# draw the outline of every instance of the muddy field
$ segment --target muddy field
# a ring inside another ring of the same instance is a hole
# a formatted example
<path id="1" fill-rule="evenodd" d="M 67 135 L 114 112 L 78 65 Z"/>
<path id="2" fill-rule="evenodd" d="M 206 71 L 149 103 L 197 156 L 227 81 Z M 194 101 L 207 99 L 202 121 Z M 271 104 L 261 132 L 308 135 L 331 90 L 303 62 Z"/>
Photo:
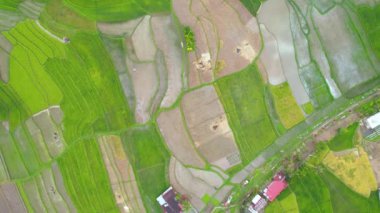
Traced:
<path id="1" fill-rule="evenodd" d="M 261 65 L 264 66 L 259 70 L 266 70 L 266 71 L 268 78 L 269 83 L 273 85 L 278 85 L 286 81 L 286 79 L 283 72 L 280 55 L 279 56 L 277 41 L 273 35 L 266 29 L 265 25 L 260 25 L 260 30 L 261 30 L 265 46 L 264 47 L 263 51 L 260 56 Z"/>
<path id="2" fill-rule="evenodd" d="M 353 33 L 355 25 L 351 21 L 349 16 L 341 6 L 337 6 L 322 16 L 315 8 L 312 12 L 312 16 L 315 24 L 315 29 L 319 34 L 329 60 L 334 72 L 333 76 L 343 94 L 354 87 L 371 79 L 377 75 L 370 61 L 367 56 L 367 52 L 358 39 L 357 32 Z M 330 33 L 329 29 L 334 29 L 334 33 Z"/>
<path id="3" fill-rule="evenodd" d="M 165 95 L 160 106 L 164 107 L 168 107 L 172 105 L 177 99 L 181 92 L 182 88 L 182 82 L 183 66 L 181 44 L 180 38 L 178 37 L 172 18 L 168 16 L 157 16 L 152 18 L 151 23 L 155 41 L 157 48 L 161 50 L 165 57 L 165 65 L 167 72 L 167 83 L 168 87 Z"/>
<path id="4" fill-rule="evenodd" d="M 295 51 L 293 45 L 293 40 L 292 35 L 290 29 L 290 22 L 289 11 L 285 0 L 268 0 L 263 3 L 259 11 L 258 15 L 258 19 L 259 23 L 264 25 L 269 32 L 271 32 L 277 41 L 278 49 L 281 61 L 284 74 L 291 88 L 296 99 L 298 104 L 304 104 L 308 102 L 309 98 L 299 78 L 297 64 L 295 58 Z M 275 16 L 273 14 L 279 14 Z"/>
<path id="5" fill-rule="evenodd" d="M 2 212 L 15 212 L 20 213 L 27 212 L 23 201 L 17 188 L 15 184 L 11 183 L 4 183 L 0 185 L 0 208 Z"/>
<path id="6" fill-rule="evenodd" d="M 77 212 L 70 198 L 69 197 L 62 181 L 62 176 L 57 166 L 53 164 L 54 169 L 46 169 L 36 176 L 26 181 L 21 184 L 22 189 L 29 201 L 32 208 L 37 212 L 51 211 L 64 212 Z"/>
<path id="7" fill-rule="evenodd" d="M 117 204 L 121 212 L 134 212 L 138 213 L 142 212 L 146 212 L 138 189 L 137 184 L 132 167 L 123 149 L 122 142 L 118 136 L 103 136 L 98 139 L 101 148 L 103 159 L 105 163 L 108 173 L 111 185 L 115 198 Z"/>
<path id="8" fill-rule="evenodd" d="M 207 86 L 189 93 L 185 95 L 181 103 L 181 104 L 188 129 L 194 142 L 195 146 L 199 151 L 207 160 L 209 162 L 225 170 L 241 162 L 239 152 L 236 146 L 232 132 L 230 128 L 223 108 L 213 86 Z"/>
<path id="9" fill-rule="evenodd" d="M 182 116 L 180 111 L 177 107 L 176 109 L 169 111 L 161 113 L 158 118 L 157 121 L 160 131 L 163 136 L 168 147 L 172 153 L 177 159 L 183 163 L 183 164 L 200 168 L 204 168 L 205 164 L 204 160 L 198 154 L 190 137 L 187 132 L 183 122 Z"/>
<path id="10" fill-rule="evenodd" d="M 192 76 L 199 76 L 199 82 L 192 84 L 193 80 L 189 80 L 191 86 L 195 86 L 200 83 L 211 81 L 213 78 L 227 75 L 239 71 L 248 65 L 257 55 L 261 46 L 256 19 L 249 15 L 246 9 L 242 6 L 240 2 L 234 0 L 226 1 L 219 0 L 213 1 L 196 0 L 192 1 L 180 0 L 173 2 L 173 8 L 180 21 L 183 25 L 188 26 L 194 31 L 196 43 L 195 55 L 189 58 L 192 68 L 190 68 L 189 79 Z M 229 21 L 225 22 L 225 17 L 229 17 Z"/>
<path id="11" fill-rule="evenodd" d="M 207 194 L 212 196 L 216 192 L 216 188 L 209 184 L 203 180 L 193 175 L 191 171 L 185 167 L 178 161 L 173 157 L 172 157 L 170 161 L 169 170 L 169 176 L 170 182 L 174 189 L 179 192 L 179 193 L 188 197 L 193 207 L 199 211 L 205 207 L 205 203 L 201 200 L 203 196 Z"/>
<path id="12" fill-rule="evenodd" d="M 150 120 L 152 114 L 157 110 L 159 106 L 165 107 L 169 107 L 176 101 L 182 90 L 183 86 L 182 78 L 184 70 L 182 64 L 182 58 L 181 41 L 182 37 L 179 37 L 174 21 L 171 16 L 144 16 L 143 18 L 121 23 L 101 23 L 97 25 L 103 34 L 103 41 L 115 64 L 119 74 L 119 80 L 121 81 L 125 96 L 128 98 L 131 108 L 134 108 L 137 123 L 144 123 Z"/>
<path id="13" fill-rule="evenodd" d="M 56 157 L 60 155 L 63 151 L 66 145 L 61 128 L 62 128 L 62 118 L 63 114 L 58 107 L 53 107 L 53 109 L 47 109 L 35 114 L 32 118 L 30 118 L 25 122 L 32 137 L 37 144 L 37 150 L 41 157 L 44 162 L 48 161 L 52 157 Z"/>

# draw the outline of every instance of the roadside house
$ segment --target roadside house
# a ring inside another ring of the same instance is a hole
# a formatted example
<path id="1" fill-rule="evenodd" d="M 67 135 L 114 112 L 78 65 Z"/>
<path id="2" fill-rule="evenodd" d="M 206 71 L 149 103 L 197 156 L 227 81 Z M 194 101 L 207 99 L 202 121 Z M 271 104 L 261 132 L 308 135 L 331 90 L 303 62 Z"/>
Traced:
<path id="1" fill-rule="evenodd" d="M 176 193 L 172 187 L 170 187 L 156 199 L 157 201 L 160 205 L 164 213 L 183 213 L 182 208 L 179 202 L 176 198 Z"/>

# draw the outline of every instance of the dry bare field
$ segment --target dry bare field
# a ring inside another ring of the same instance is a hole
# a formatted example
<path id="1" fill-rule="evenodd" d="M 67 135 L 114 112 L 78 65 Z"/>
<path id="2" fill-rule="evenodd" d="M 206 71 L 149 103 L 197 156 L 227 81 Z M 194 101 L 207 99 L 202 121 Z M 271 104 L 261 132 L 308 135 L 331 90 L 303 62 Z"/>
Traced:
<path id="1" fill-rule="evenodd" d="M 239 151 L 235 143 L 235 140 L 232 132 L 227 120 L 223 107 L 213 86 L 206 86 L 186 94 L 183 98 L 181 104 L 188 129 L 196 147 L 205 158 L 209 162 L 225 170 L 241 162 Z"/>

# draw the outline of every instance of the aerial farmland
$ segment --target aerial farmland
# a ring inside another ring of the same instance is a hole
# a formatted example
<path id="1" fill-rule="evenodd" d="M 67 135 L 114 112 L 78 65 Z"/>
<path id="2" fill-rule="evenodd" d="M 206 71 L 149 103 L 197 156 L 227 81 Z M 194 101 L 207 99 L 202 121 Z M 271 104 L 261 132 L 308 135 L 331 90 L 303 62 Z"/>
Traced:
<path id="1" fill-rule="evenodd" d="M 135 213 L 218 213 L 227 212 L 310 213 L 373 213 L 380 211 L 380 0 L 92 0 L 0 0 L 0 212 L 74 212 L 95 213 L 112 212 Z"/>

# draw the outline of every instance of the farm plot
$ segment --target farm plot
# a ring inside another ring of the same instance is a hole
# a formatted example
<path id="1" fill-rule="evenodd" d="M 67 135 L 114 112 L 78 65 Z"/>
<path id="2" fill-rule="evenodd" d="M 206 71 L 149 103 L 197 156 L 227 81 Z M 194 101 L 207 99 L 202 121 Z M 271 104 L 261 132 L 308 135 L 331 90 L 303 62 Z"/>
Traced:
<path id="1" fill-rule="evenodd" d="M 12 183 L 4 183 L 0 185 L 0 207 L 2 212 L 15 212 L 20 213 L 27 212 L 27 210 L 23 201 L 21 197 L 18 189 L 16 185 Z"/>
<path id="2" fill-rule="evenodd" d="M 333 101 L 333 98 L 330 92 L 325 80 L 317 66 L 314 62 L 311 63 L 299 69 L 299 76 L 303 84 L 305 89 L 309 96 L 312 104 L 313 104 L 314 108 L 318 109 L 322 108 L 327 105 Z"/>
<path id="3" fill-rule="evenodd" d="M 56 158 L 64 151 L 66 144 L 65 139 L 64 141 L 62 130 L 61 123 L 56 124 L 53 120 L 50 114 L 50 110 L 46 109 L 36 114 L 31 118 L 26 121 L 30 134 L 37 144 L 44 144 L 49 154 L 52 158 Z M 45 152 L 43 150 L 41 154 Z"/>
<path id="4" fill-rule="evenodd" d="M 288 83 L 284 83 L 276 86 L 270 86 L 270 89 L 274 100 L 274 104 L 278 115 L 281 121 L 285 128 L 289 129 L 304 120 L 304 116 L 301 109 L 297 104 L 293 96 L 289 86 Z"/>
<path id="5" fill-rule="evenodd" d="M 351 189 L 361 195 L 365 197 L 369 197 L 372 191 L 374 191 L 377 189 L 377 185 L 375 177 L 369 161 L 367 153 L 364 151 L 362 147 L 358 147 L 358 148 L 342 153 L 343 154 L 330 152 L 323 161 L 323 164 L 328 168 L 344 183 Z"/>
<path id="6" fill-rule="evenodd" d="M 114 0 L 105 2 L 101 0 L 95 0 L 90 4 L 85 0 L 64 0 L 65 5 L 71 8 L 78 13 L 90 19 L 100 21 L 110 22 L 114 22 L 133 19 L 147 14 L 169 12 L 170 10 L 170 0 L 163 0 L 159 1 L 151 0 L 143 0 L 139 1 L 131 0 Z"/>
<path id="7" fill-rule="evenodd" d="M 194 33 L 196 42 L 195 49 L 195 54 L 189 58 L 192 66 L 190 70 L 189 77 L 190 87 L 196 86 L 201 83 L 208 82 L 215 78 L 224 76 L 238 71 L 242 69 L 255 59 L 260 50 L 261 44 L 258 31 L 253 29 L 258 28 L 255 18 L 241 20 L 238 10 L 244 9 L 242 13 L 246 12 L 246 8 L 234 6 L 231 5 L 241 3 L 237 1 L 229 2 L 219 0 L 215 1 L 204 1 L 196 0 L 191 2 L 182 0 L 173 2 L 173 8 L 181 23 L 186 26 L 190 27 Z M 229 22 L 224 21 L 225 17 L 229 17 Z"/>
<path id="8" fill-rule="evenodd" d="M 9 54 L 12 48 L 12 44 L 2 35 L 0 35 L 0 80 L 1 80 L 5 83 L 7 83 L 9 79 Z"/>
<path id="9" fill-rule="evenodd" d="M 18 149 L 17 144 L 12 137 L 6 130 L 3 126 L 4 125 L 0 125 L 0 150 L 2 155 L 0 167 L 0 177 L 3 181 L 7 179 L 8 178 L 12 179 L 19 178 L 23 178 L 28 176 L 28 171 Z"/>
<path id="10" fill-rule="evenodd" d="M 265 69 L 270 84 L 273 85 L 278 85 L 286 81 L 286 78 L 283 72 L 282 64 L 281 63 L 281 59 L 278 50 L 278 46 L 276 38 L 269 32 L 265 26 L 265 25 L 260 24 L 260 29 L 263 36 L 264 46 L 263 50 L 260 56 L 260 60 Z"/>
<path id="11" fill-rule="evenodd" d="M 75 206 L 79 212 L 94 212 L 117 211 L 118 209 L 113 195 L 106 168 L 102 159 L 101 152 L 95 139 L 89 139 L 87 140 L 82 140 L 73 145 L 74 147 L 63 154 L 58 160 L 58 165 L 63 177 L 64 185 Z M 31 190 L 35 193 L 39 190 Z"/>
<path id="12" fill-rule="evenodd" d="M 44 69 L 43 64 L 48 58 L 55 57 L 62 57 L 63 53 L 63 48 L 62 44 L 51 38 L 40 29 L 34 22 L 29 20 L 18 24 L 15 28 L 5 33 L 6 38 L 12 43 L 13 47 L 12 51 L 10 53 L 10 58 L 9 67 L 10 71 L 9 82 L 9 87 L 11 87 L 23 101 L 30 113 L 33 114 L 46 108 L 50 105 L 57 104 L 62 100 L 62 93 L 54 82 Z"/>
<path id="13" fill-rule="evenodd" d="M 156 198 L 169 187 L 169 181 L 167 176 L 168 172 L 168 167 L 170 155 L 168 153 L 155 125 L 150 124 L 145 126 L 136 127 L 129 130 L 123 134 L 122 139 L 126 153 L 135 172 L 136 180 L 139 187 L 142 199 L 144 201 L 146 212 L 157 212 L 162 211 L 156 200 Z"/>
<path id="14" fill-rule="evenodd" d="M 312 3 L 314 6 L 319 12 L 319 13 L 324 14 L 328 12 L 330 10 L 335 6 L 335 1 L 327 0 L 313 0 Z"/>
<path id="15" fill-rule="evenodd" d="M 15 8 L 11 10 L 9 10 L 5 8 L 1 8 L 3 5 L 4 7 L 3 2 L 0 6 L 0 32 L 9 30 L 10 29 L 16 25 L 19 22 L 26 18 Z"/>
<path id="16" fill-rule="evenodd" d="M 372 7 L 367 5 L 361 5 L 357 7 L 357 13 L 360 21 L 365 33 L 366 33 L 368 40 L 369 43 L 377 58 L 380 59 L 380 41 L 379 37 L 380 33 L 380 20 L 379 16 L 380 12 L 380 7 L 379 2 L 378 0 L 374 0 L 371 2 L 376 2 L 377 5 L 373 5 L 376 3 L 371 3 Z M 372 1 L 367 1 L 370 2 Z"/>
<path id="17" fill-rule="evenodd" d="M 119 78 L 123 86 L 124 92 L 130 103 L 135 110 L 136 121 L 140 123 L 144 123 L 150 120 L 152 114 L 157 110 L 159 106 L 168 107 L 174 104 L 181 92 L 183 87 L 183 83 L 182 79 L 184 71 L 182 58 L 181 41 L 172 16 L 146 16 L 139 20 L 134 20 L 120 24 L 124 29 L 118 29 L 124 33 L 116 32 L 115 26 L 108 24 L 97 25 L 102 28 L 105 34 L 103 39 L 114 61 L 119 72 Z M 108 35 L 113 33 L 113 36 Z"/>
<path id="18" fill-rule="evenodd" d="M 299 105 L 305 104 L 310 100 L 299 78 L 295 54 L 294 46 L 288 44 L 293 44 L 293 40 L 292 35 L 290 29 L 290 23 L 289 10 L 286 4 L 286 0 L 268 0 L 263 3 L 260 10 L 258 14 L 258 19 L 259 23 L 264 25 L 269 32 L 271 32 L 277 41 L 278 49 L 281 63 L 282 63 L 283 72 L 288 82 L 296 100 Z M 278 14 L 275 16 L 272 14 Z"/>
<path id="19" fill-rule="evenodd" d="M 199 212 L 208 204 L 203 201 L 203 197 L 213 195 L 216 191 L 217 186 L 221 186 L 216 182 L 221 181 L 219 176 L 213 176 L 209 181 L 205 178 L 200 176 L 196 176 L 195 172 L 185 167 L 178 161 L 173 157 L 172 157 L 170 161 L 169 170 L 169 174 L 170 182 L 177 191 L 181 194 L 189 197 L 191 203 Z M 204 171 L 204 173 L 212 173 L 210 172 Z"/>
<path id="20" fill-rule="evenodd" d="M 354 123 L 345 128 L 341 128 L 337 130 L 337 133 L 334 138 L 331 139 L 328 143 L 329 148 L 333 151 L 341 151 L 354 148 L 357 142 L 357 135 L 358 123 Z"/>
<path id="21" fill-rule="evenodd" d="M 112 136 L 103 136 L 98 139 L 102 153 L 105 164 L 107 169 L 115 199 L 120 211 L 132 212 L 141 213 L 145 211 L 137 185 L 133 170 L 125 153 L 123 149 L 123 145 L 120 139 L 120 137 L 111 135 Z"/>
<path id="22" fill-rule="evenodd" d="M 87 134 L 93 134 L 93 131 L 105 131 L 123 128 L 131 124 L 134 119 L 122 91 L 121 85 L 118 82 L 117 74 L 108 53 L 104 47 L 101 40 L 97 34 L 77 33 L 71 37 L 70 45 L 65 46 L 67 51 L 64 58 L 55 58 L 47 61 L 44 66 L 49 75 L 54 76 L 56 84 L 63 92 L 64 100 L 60 106 L 65 114 L 71 116 L 64 119 L 64 135 L 65 141 L 69 144 L 80 136 Z"/>
<path id="23" fill-rule="evenodd" d="M 279 212 L 292 213 L 297 213 L 299 212 L 298 208 L 297 199 L 294 193 L 288 188 L 280 194 L 278 198 L 265 209 L 265 212 L 268 213 L 275 213 Z"/>
<path id="24" fill-rule="evenodd" d="M 334 212 L 376 212 L 380 211 L 379 196 L 378 198 L 377 192 L 373 192 L 369 198 L 364 197 L 356 193 L 349 188 L 336 177 L 331 173 L 326 170 L 320 174 L 320 176 L 328 188 L 330 193 L 331 199 L 331 203 Z"/>
<path id="25" fill-rule="evenodd" d="M 218 80 L 215 85 L 227 116 L 230 125 L 235 137 L 237 144 L 239 148 L 241 157 L 244 165 L 249 162 L 268 146 L 273 143 L 276 138 L 276 134 L 272 126 L 271 121 L 267 112 L 263 95 L 264 91 L 264 87 L 259 73 L 255 65 L 250 65 L 249 67 L 238 73 Z"/>
<path id="26" fill-rule="evenodd" d="M 157 123 L 161 133 L 169 149 L 176 158 L 184 165 L 202 168 L 206 165 L 204 161 L 200 156 L 194 145 L 192 140 L 186 129 L 180 109 L 177 108 L 169 111 L 161 112 L 157 120 Z"/>
<path id="27" fill-rule="evenodd" d="M 46 169 L 36 176 L 19 184 L 19 187 L 23 197 L 24 201 L 27 205 L 29 211 L 42 212 L 46 211 L 49 212 L 77 212 L 72 202 L 68 196 L 65 188 L 58 186 L 56 180 L 61 178 L 59 170 Z"/>
<path id="28" fill-rule="evenodd" d="M 330 61 L 333 79 L 335 80 L 342 93 L 347 95 L 355 88 L 377 77 L 378 76 L 368 56 L 368 53 L 363 44 L 357 32 L 357 28 L 351 20 L 346 11 L 341 6 L 337 6 L 322 16 L 315 8 L 312 12 L 312 17 L 314 28 L 317 32 L 327 55 L 328 60 Z M 335 33 L 329 33 L 328 29 L 335 29 Z"/>
<path id="29" fill-rule="evenodd" d="M 318 174 L 313 170 L 309 168 L 303 168 L 303 174 L 297 175 L 291 179 L 290 186 L 291 191 L 296 195 L 297 202 L 299 210 L 299 212 L 333 212 L 333 208 L 329 190 L 328 186 Z"/>
<path id="30" fill-rule="evenodd" d="M 235 143 L 234 137 L 229 125 L 224 109 L 213 86 L 206 86 L 191 92 L 184 95 L 181 104 L 181 108 L 183 111 L 186 125 L 197 149 L 208 162 L 225 170 L 242 162 L 241 161 L 239 151 Z"/>

